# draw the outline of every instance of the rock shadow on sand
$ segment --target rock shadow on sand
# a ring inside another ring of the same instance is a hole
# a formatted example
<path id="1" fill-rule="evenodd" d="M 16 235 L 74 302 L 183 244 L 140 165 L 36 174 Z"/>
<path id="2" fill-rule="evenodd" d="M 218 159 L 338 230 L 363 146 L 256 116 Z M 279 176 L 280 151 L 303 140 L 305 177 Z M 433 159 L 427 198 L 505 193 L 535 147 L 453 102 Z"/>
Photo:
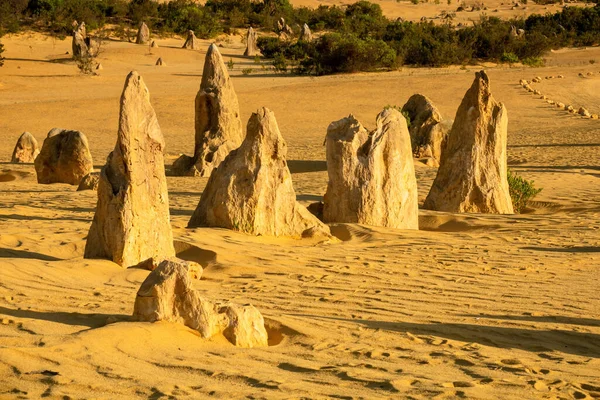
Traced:
<path id="1" fill-rule="evenodd" d="M 287 160 L 287 164 L 291 174 L 302 173 L 327 171 L 327 165 L 326 161 L 320 160 Z"/>
<path id="2" fill-rule="evenodd" d="M 0 248 L 0 258 L 9 258 L 32 259 L 36 259 L 44 261 L 59 261 L 63 259 L 39 253 L 22 250 L 11 249 L 7 248 Z"/>
<path id="3" fill-rule="evenodd" d="M 490 319 L 517 321 L 526 321 L 547 323 L 588 326 L 595 326 L 600 327 L 600 320 L 585 318 L 580 318 L 560 316 L 550 315 L 546 316 L 524 315 L 502 315 L 480 314 L 464 314 L 460 316 L 466 317 Z"/>
<path id="4" fill-rule="evenodd" d="M 19 309 L 19 310 L 7 308 L 0 306 L 0 314 L 17 318 L 33 319 L 75 326 L 84 326 L 90 328 L 98 328 L 106 325 L 108 317 L 119 319 L 117 320 L 128 320 L 132 316 L 126 315 L 104 314 L 92 313 L 66 312 L 51 312 L 28 310 Z"/>
<path id="5" fill-rule="evenodd" d="M 487 346 L 508 349 L 519 349 L 536 353 L 542 353 L 555 351 L 579 356 L 600 358 L 600 335 L 591 333 L 549 329 L 542 330 L 524 329 L 473 324 L 449 323 L 418 323 L 377 321 L 357 319 L 348 319 L 310 315 L 295 315 L 297 316 L 321 319 L 328 319 L 355 323 L 371 329 L 377 330 L 381 329 L 396 332 L 410 333 L 414 335 L 432 335 L 437 337 L 466 342 L 474 342 Z"/>
<path id="6" fill-rule="evenodd" d="M 575 253 L 591 253 L 600 252 L 600 247 L 594 246 L 580 246 L 558 247 L 544 247 L 529 246 L 521 248 L 524 250 L 528 250 L 548 252 L 554 252 Z"/>

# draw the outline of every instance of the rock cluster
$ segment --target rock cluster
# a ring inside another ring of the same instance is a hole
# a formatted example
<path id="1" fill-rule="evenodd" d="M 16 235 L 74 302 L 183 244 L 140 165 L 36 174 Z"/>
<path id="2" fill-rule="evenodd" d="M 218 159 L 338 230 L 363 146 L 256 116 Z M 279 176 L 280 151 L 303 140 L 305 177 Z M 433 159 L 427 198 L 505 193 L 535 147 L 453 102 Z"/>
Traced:
<path id="1" fill-rule="evenodd" d="M 86 136 L 79 131 L 54 128 L 48 134 L 43 144 L 39 154 L 34 160 L 38 183 L 46 184 L 57 183 L 65 183 L 73 185 L 78 185 L 83 177 L 92 171 L 93 167 L 93 163 Z"/>
<path id="2" fill-rule="evenodd" d="M 146 44 L 149 42 L 150 38 L 150 32 L 148 27 L 145 22 L 142 22 L 139 27 L 136 39 L 136 43 L 139 44 Z"/>
<path id="3" fill-rule="evenodd" d="M 325 222 L 338 222 L 355 223 L 404 229 L 418 229 L 418 204 L 417 187 L 409 134 L 406 121 L 400 112 L 389 107 L 379 114 L 376 121 L 377 129 L 369 133 L 352 115 L 330 124 L 327 132 L 326 141 L 327 162 L 329 181 L 324 198 L 323 217 Z"/>
<path id="4" fill-rule="evenodd" d="M 11 161 L 13 163 L 32 163 L 40 152 L 37 140 L 36 140 L 32 134 L 28 132 L 24 132 L 18 139 L 12 154 Z"/>
<path id="5" fill-rule="evenodd" d="M 423 208 L 437 211 L 512 214 L 513 210 L 507 179 L 507 128 L 508 118 L 505 106 L 494 99 L 491 92 L 489 79 L 485 71 L 477 72 L 471 88 L 467 91 L 459 107 L 451 130 L 448 136 L 446 147 L 443 151 L 438 172 L 430 191 L 424 203 Z"/>
<path id="6" fill-rule="evenodd" d="M 255 31 L 254 31 L 252 27 L 251 26 L 248 30 L 246 39 L 246 49 L 244 53 L 245 56 L 254 56 L 258 54 L 257 41 L 257 35 Z"/>
<path id="7" fill-rule="evenodd" d="M 209 338 L 217 334 L 222 334 L 234 345 L 240 347 L 260 347 L 268 345 L 268 336 L 261 313 L 251 305 L 220 304 L 212 302 L 204 298 L 193 288 L 191 275 L 195 275 L 198 279 L 203 269 L 197 264 L 176 259 L 165 259 L 155 270 L 151 272 L 138 290 L 135 302 L 133 315 L 134 319 L 145 322 L 166 321 L 181 323 L 199 332 L 203 338 Z"/>
<path id="8" fill-rule="evenodd" d="M 171 171 L 173 175 L 182 176 L 208 176 L 225 158 L 231 151 L 239 147 L 243 140 L 243 133 L 237 97 L 226 67 L 216 45 L 212 44 L 209 48 L 206 56 L 200 89 L 195 100 L 195 144 L 193 157 L 183 155 L 174 162 Z"/>
<path id="9" fill-rule="evenodd" d="M 432 165 L 439 165 L 442 149 L 444 148 L 447 135 L 452 125 L 452 121 L 443 120 L 441 113 L 426 96 L 416 94 L 411 96 L 402 109 L 409 117 L 411 122 L 409 130 L 411 138 L 412 151 L 416 158 L 432 158 Z"/>
<path id="10" fill-rule="evenodd" d="M 304 207 L 297 203 L 290 172 L 286 162 L 287 146 L 279 130 L 274 114 L 266 108 L 261 108 L 250 117 L 247 127 L 247 135 L 241 146 L 230 153 L 217 169 L 213 171 L 201 197 L 200 201 L 189 222 L 188 227 L 208 226 L 228 228 L 257 235 L 300 237 L 319 236 L 329 237 L 329 229 Z"/>
<path id="11" fill-rule="evenodd" d="M 170 257 L 175 255 L 169 212 L 169 206 L 163 156 L 164 140 L 154 111 L 151 105 L 149 93 L 141 77 L 135 72 L 131 72 L 127 77 L 121 98 L 118 135 L 115 148 L 110 154 L 99 178 L 97 209 L 87 239 L 84 258 L 107 258 L 125 267 L 132 266 L 150 258 Z"/>
<path id="12" fill-rule="evenodd" d="M 281 40 L 288 40 L 292 38 L 294 34 L 292 28 L 288 25 L 283 17 L 281 17 L 277 22 L 277 32 Z"/>

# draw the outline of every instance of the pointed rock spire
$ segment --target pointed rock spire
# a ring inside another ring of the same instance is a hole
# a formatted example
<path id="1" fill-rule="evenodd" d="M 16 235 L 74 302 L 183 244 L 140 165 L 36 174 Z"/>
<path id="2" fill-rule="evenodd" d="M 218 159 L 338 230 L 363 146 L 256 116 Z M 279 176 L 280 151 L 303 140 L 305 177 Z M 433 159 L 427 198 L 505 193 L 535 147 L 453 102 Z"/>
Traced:
<path id="1" fill-rule="evenodd" d="M 183 155 L 174 162 L 172 172 L 176 175 L 201 176 L 209 176 L 213 169 L 217 167 L 231 151 L 239 147 L 243 140 L 243 133 L 237 96 L 223 60 L 216 45 L 212 44 L 209 48 L 205 60 L 203 74 L 200 89 L 195 100 L 195 148 L 193 157 Z"/>
<path id="2" fill-rule="evenodd" d="M 101 173 L 98 188 L 98 200 L 96 212 L 90 229 L 85 249 L 84 258 L 108 258 L 121 265 L 127 267 L 135 265 L 150 258 L 160 259 L 175 256 L 169 213 L 169 206 L 163 156 L 164 140 L 154 111 L 150 102 L 149 92 L 142 79 L 135 70 L 129 74 L 126 80 L 120 103 L 119 127 L 116 145 Z"/>
<path id="3" fill-rule="evenodd" d="M 308 42 L 312 41 L 312 34 L 310 29 L 308 25 L 305 22 L 302 27 L 299 40 Z"/>
<path id="4" fill-rule="evenodd" d="M 245 56 L 254 56 L 258 53 L 257 44 L 257 37 L 256 33 L 251 26 L 248 30 L 247 34 L 246 49 L 244 53 Z"/>
<path id="5" fill-rule="evenodd" d="M 489 79 L 484 70 L 476 73 L 475 81 L 465 95 L 457 111 L 453 126 L 448 136 L 446 146 L 441 155 L 440 166 L 436 177 L 424 204 L 424 208 L 437 211 L 483 213 L 512 214 L 513 210 L 507 179 L 507 128 L 508 120 L 506 107 L 494 99 L 491 93 Z"/>
<path id="6" fill-rule="evenodd" d="M 262 108 L 250 117 L 247 127 L 247 135 L 241 146 L 236 150 L 232 151 L 216 170 L 212 173 L 198 205 L 188 224 L 189 227 L 212 226 L 237 230 L 256 235 L 283 236 L 297 237 L 306 236 L 320 236 L 329 237 L 329 229 L 304 207 L 297 203 L 290 172 L 286 162 L 287 146 L 279 130 L 274 114 L 266 108 Z"/>
<path id="7" fill-rule="evenodd" d="M 195 35 L 193 30 L 188 30 L 187 38 L 182 48 L 194 50 L 196 50 L 200 49 L 200 44 L 198 40 Z"/>

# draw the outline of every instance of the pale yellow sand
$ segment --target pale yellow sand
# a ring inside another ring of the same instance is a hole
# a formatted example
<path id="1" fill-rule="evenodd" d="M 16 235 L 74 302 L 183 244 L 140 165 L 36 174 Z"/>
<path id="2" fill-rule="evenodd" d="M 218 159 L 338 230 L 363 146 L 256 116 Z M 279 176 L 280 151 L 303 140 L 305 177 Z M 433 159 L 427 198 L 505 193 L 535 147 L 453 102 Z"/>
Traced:
<path id="1" fill-rule="evenodd" d="M 600 137 L 600 122 L 561 112 L 524 91 L 518 84 L 520 78 L 564 74 L 567 78 L 540 83 L 539 87 L 559 100 L 598 108 L 598 92 L 587 89 L 600 78 L 579 78 L 577 73 L 600 72 L 588 59 L 600 59 L 600 49 L 563 51 L 549 56 L 550 67 L 537 69 L 499 67 L 489 69 L 494 95 L 509 107 L 509 166 L 544 189 L 528 214 L 512 216 L 458 215 L 420 211 L 421 231 L 402 231 L 353 225 L 331 227 L 342 242 L 334 245 L 250 236 L 221 229 L 184 229 L 207 179 L 168 178 L 174 235 L 184 258 L 200 261 L 206 269 L 197 286 L 208 298 L 255 304 L 267 318 L 272 347 L 261 349 L 237 349 L 220 337 L 206 342 L 181 325 L 128 323 L 137 289 L 149 272 L 122 268 L 108 261 L 81 258 L 95 203 L 95 193 L 64 185 L 37 185 L 33 165 L 9 165 L 13 145 L 23 130 L 31 131 L 41 143 L 48 129 L 57 126 L 82 130 L 88 136 L 96 166 L 100 167 L 116 141 L 119 97 L 126 74 L 135 67 L 146 80 L 166 140 L 169 161 L 193 148 L 193 101 L 200 82 L 204 53 L 178 49 L 182 40 L 157 40 L 161 47 L 148 54 L 148 47 L 110 41 L 100 59 L 104 69 L 98 77 L 81 77 L 73 63 L 63 59 L 71 41 L 55 41 L 36 35 L 4 38 L 7 62 L 0 70 L 0 363 L 0 398 L 207 398 L 476 398 L 480 399 L 587 398 L 600 396 Z M 429 96 L 451 119 L 477 68 L 405 69 L 397 72 L 312 78 L 275 75 L 241 56 L 243 47 L 236 42 L 220 51 L 235 63 L 232 73 L 244 122 L 259 105 L 273 109 L 289 146 L 288 158 L 299 200 L 306 205 L 321 198 L 327 183 L 323 140 L 328 123 L 352 113 L 371 128 L 376 115 L 386 104 L 402 105 L 415 91 Z M 436 171 L 417 162 L 420 201 L 424 199 Z M 169 65 L 161 68 L 152 65 L 160 55 Z M 255 74 L 242 76 L 241 68 L 256 68 Z"/>

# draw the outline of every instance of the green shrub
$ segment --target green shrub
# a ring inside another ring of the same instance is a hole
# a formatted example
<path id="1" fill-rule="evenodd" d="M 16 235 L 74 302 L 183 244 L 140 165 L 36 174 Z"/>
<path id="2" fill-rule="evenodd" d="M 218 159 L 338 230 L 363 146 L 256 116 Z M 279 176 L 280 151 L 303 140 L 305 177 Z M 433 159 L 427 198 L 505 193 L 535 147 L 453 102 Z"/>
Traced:
<path id="1" fill-rule="evenodd" d="M 529 181 L 515 174 L 509 168 L 507 176 L 508 178 L 509 191 L 515 213 L 521 213 L 527 205 L 528 201 L 532 200 L 532 199 L 543 190 L 534 187 L 534 181 Z"/>
<path id="2" fill-rule="evenodd" d="M 253 69 L 251 68 L 245 68 L 241 70 L 242 74 L 245 75 L 250 75 L 253 71 Z"/>
<path id="3" fill-rule="evenodd" d="M 545 65 L 545 63 L 543 59 L 539 57 L 528 57 L 524 59 L 523 58 L 522 62 L 525 66 L 526 65 L 533 67 L 541 67 Z"/>
<path id="4" fill-rule="evenodd" d="M 267 58 L 274 58 L 278 54 L 282 54 L 286 52 L 287 44 L 275 37 L 259 37 L 257 40 L 257 46 L 260 50 L 263 56 Z"/>
<path id="5" fill-rule="evenodd" d="M 271 63 L 275 71 L 283 73 L 287 72 L 288 68 L 288 64 L 286 59 L 284 55 L 280 53 L 278 53 L 273 59 Z"/>
<path id="6" fill-rule="evenodd" d="M 217 35 L 223 31 L 223 27 L 219 19 L 212 14 L 208 8 L 197 4 L 192 0 L 175 0 L 168 3 L 159 5 L 157 9 L 159 18 L 163 27 L 168 30 L 181 34 L 185 33 L 189 30 L 193 30 L 197 37 L 205 39 L 211 38 Z"/>
<path id="7" fill-rule="evenodd" d="M 504 52 L 500 59 L 501 62 L 514 63 L 515 63 L 519 62 L 519 58 L 513 53 L 508 52 L 510 53 Z"/>
<path id="8" fill-rule="evenodd" d="M 4 47 L 2 43 L 0 43 L 0 66 L 1 68 L 4 64 L 4 60 L 5 60 L 3 56 L 2 55 L 4 51 Z"/>

